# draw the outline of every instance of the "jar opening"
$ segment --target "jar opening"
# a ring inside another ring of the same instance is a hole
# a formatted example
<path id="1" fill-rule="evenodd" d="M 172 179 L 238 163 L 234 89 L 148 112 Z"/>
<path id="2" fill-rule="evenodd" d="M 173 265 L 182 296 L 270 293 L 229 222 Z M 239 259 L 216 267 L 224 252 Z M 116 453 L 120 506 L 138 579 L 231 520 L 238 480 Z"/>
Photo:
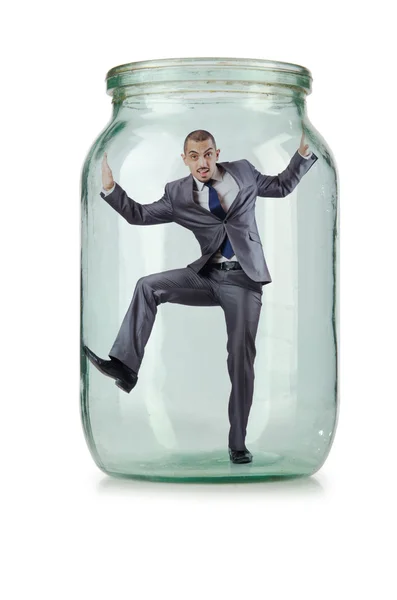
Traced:
<path id="1" fill-rule="evenodd" d="M 114 67 L 108 71 L 106 77 L 107 93 L 120 99 L 124 96 L 157 93 L 168 93 L 185 91 L 206 92 L 239 91 L 246 92 L 259 91 L 265 87 L 288 87 L 306 95 L 311 93 L 312 74 L 306 67 L 291 63 L 262 59 L 210 57 L 191 57 L 189 58 L 177 58 L 157 59 L 128 63 Z"/>

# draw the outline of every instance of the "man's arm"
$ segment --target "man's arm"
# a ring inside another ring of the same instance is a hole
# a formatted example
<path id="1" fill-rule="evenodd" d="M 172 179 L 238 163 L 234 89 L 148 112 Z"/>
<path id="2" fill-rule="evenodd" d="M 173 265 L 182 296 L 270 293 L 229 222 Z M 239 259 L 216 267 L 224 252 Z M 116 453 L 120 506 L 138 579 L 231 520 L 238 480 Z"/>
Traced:
<path id="1" fill-rule="evenodd" d="M 107 190 L 103 187 L 102 186 L 102 190 L 101 190 L 104 195 L 105 196 L 106 196 L 113 192 L 115 188 L 115 184 L 114 182 L 112 188 Z"/>
<path id="2" fill-rule="evenodd" d="M 276 176 L 270 176 L 260 173 L 249 161 L 245 161 L 250 165 L 258 188 L 258 196 L 263 197 L 284 197 L 291 193 L 297 185 L 301 179 L 319 158 L 312 152 L 309 156 L 302 156 L 297 149 L 287 168 Z"/>
<path id="3" fill-rule="evenodd" d="M 160 200 L 149 204 L 142 205 L 130 198 L 117 182 L 114 182 L 114 187 L 107 191 L 103 187 L 100 196 L 129 223 L 135 225 L 153 225 L 173 222 L 173 211 L 167 188 L 168 184 L 166 184 L 164 194 Z"/>
<path id="4" fill-rule="evenodd" d="M 313 153 L 311 151 L 309 154 L 305 155 L 300 152 L 298 148 L 299 155 L 300 154 L 303 158 L 307 158 L 306 159 L 311 157 Z"/>

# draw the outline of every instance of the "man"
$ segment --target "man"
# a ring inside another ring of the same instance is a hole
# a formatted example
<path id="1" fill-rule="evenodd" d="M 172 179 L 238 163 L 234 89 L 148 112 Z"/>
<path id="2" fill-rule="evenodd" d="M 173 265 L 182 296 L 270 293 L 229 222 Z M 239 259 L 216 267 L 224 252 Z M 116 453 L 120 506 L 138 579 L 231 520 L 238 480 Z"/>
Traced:
<path id="1" fill-rule="evenodd" d="M 245 445 L 246 429 L 253 396 L 254 380 L 255 341 L 262 303 L 263 285 L 272 282 L 265 260 L 255 218 L 256 197 L 286 197 L 318 158 L 312 153 L 307 153 L 308 147 L 302 134 L 300 145 L 286 169 L 275 177 L 262 174 L 246 159 L 217 163 L 220 152 L 211 133 L 204 130 L 195 130 L 186 137 L 182 157 L 191 175 L 166 184 L 163 197 L 156 202 L 142 205 L 127 196 L 126 192 L 114 181 L 105 152 L 102 163 L 102 198 L 132 225 L 151 225 L 174 222 L 192 231 L 201 246 L 201 257 L 186 267 L 153 274 L 143 277 L 137 282 L 133 297 L 115 341 L 109 353 L 110 360 L 101 359 L 84 345 L 84 351 L 93 364 L 104 374 L 116 379 L 116 386 L 129 393 L 136 384 L 145 348 L 154 324 L 158 305 L 168 302 L 194 306 L 221 306 L 225 315 L 228 339 L 227 346 L 228 355 L 227 366 L 232 385 L 228 409 L 230 425 L 228 448 L 231 461 L 235 463 L 252 462 L 252 455 Z"/>

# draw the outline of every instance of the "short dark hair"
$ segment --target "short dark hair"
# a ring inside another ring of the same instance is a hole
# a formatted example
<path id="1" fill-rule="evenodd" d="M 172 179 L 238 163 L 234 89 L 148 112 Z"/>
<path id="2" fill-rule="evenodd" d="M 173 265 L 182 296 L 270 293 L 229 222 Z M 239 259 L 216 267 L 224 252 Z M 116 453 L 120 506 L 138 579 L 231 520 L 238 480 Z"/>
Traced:
<path id="1" fill-rule="evenodd" d="M 186 155 L 188 140 L 199 141 L 204 141 L 208 139 L 210 139 L 214 146 L 215 151 L 216 149 L 216 143 L 214 138 L 212 134 L 209 132 L 205 130 L 195 130 L 188 134 L 189 135 L 185 138 L 184 145 L 184 154 Z"/>

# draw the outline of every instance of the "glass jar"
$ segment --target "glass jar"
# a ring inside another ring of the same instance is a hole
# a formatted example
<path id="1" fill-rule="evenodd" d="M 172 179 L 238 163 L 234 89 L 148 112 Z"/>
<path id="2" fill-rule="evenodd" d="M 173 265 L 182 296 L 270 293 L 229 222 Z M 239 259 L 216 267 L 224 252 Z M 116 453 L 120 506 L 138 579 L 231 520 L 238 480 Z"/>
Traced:
<path id="1" fill-rule="evenodd" d="M 97 466 L 109 475 L 172 481 L 249 480 L 278 476 L 311 475 L 322 466 L 330 450 L 336 428 L 338 409 L 337 349 L 338 345 L 338 194 L 336 165 L 328 145 L 306 116 L 306 97 L 311 91 L 312 73 L 297 64 L 240 58 L 177 58 L 130 63 L 112 68 L 106 76 L 107 92 L 112 98 L 113 114 L 88 153 L 82 173 L 81 310 L 81 415 L 87 443 Z"/>

